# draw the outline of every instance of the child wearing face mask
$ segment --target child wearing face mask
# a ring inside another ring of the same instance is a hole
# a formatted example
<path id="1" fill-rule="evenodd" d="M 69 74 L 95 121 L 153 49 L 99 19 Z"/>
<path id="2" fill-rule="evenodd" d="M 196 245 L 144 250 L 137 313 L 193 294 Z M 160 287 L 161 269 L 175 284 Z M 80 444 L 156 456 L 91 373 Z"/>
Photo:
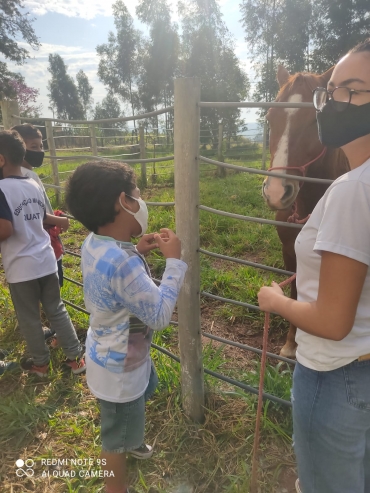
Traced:
<path id="1" fill-rule="evenodd" d="M 63 273 L 62 260 L 64 249 L 62 242 L 59 236 L 61 232 L 68 230 L 69 224 L 68 218 L 64 218 L 62 224 L 59 218 L 64 214 L 60 211 L 54 211 L 51 205 L 43 184 L 38 175 L 32 168 L 38 168 L 43 164 L 44 154 L 42 138 L 41 132 L 33 125 L 27 123 L 12 127 L 12 130 L 16 131 L 20 134 L 24 141 L 26 146 L 26 151 L 25 158 L 22 165 L 22 175 L 34 179 L 40 187 L 43 193 L 47 213 L 55 217 L 55 220 L 49 224 L 44 226 L 50 237 L 52 246 L 57 260 L 59 284 L 61 288 L 63 285 Z M 47 337 L 53 335 L 47 331 Z"/>
<path id="2" fill-rule="evenodd" d="M 81 356 L 83 351 L 72 323 L 60 296 L 56 261 L 48 235 L 43 228 L 43 224 L 53 223 L 56 219 L 47 213 L 41 189 L 33 179 L 23 176 L 21 167 L 26 151 L 24 142 L 18 132 L 2 131 L 0 135 L 0 167 L 3 172 L 3 178 L 0 182 L 0 236 L 2 260 L 20 330 L 27 344 L 28 355 L 22 358 L 20 364 L 23 370 L 41 377 L 47 376 L 50 358 L 49 350 L 45 343 L 45 338 L 42 327 L 39 307 L 41 303 L 53 329 L 56 333 L 60 344 L 68 358 L 63 364 L 77 374 L 85 371 L 85 362 Z M 57 218 L 63 223 L 64 218 Z"/>
<path id="3" fill-rule="evenodd" d="M 66 202 L 69 210 L 91 233 L 86 239 L 82 247 L 82 265 L 85 305 L 90 314 L 90 325 L 86 341 L 87 382 L 91 391 L 99 400 L 101 412 L 102 464 L 105 476 L 107 493 L 127 493 L 127 479 L 125 469 L 127 452 L 139 459 L 149 458 L 152 454 L 152 447 L 144 444 L 145 402 L 155 390 L 158 379 L 149 355 L 153 331 L 168 327 L 187 268 L 186 264 L 181 260 L 181 242 L 171 230 L 163 229 L 160 234 L 145 234 L 148 223 L 148 211 L 136 185 L 134 171 L 127 165 L 120 162 L 97 161 L 79 166 L 69 180 L 66 193 Z M 144 255 L 157 246 L 166 258 L 166 268 L 159 288 L 153 281 Z M 131 238 L 143 236 L 135 247 L 131 242 Z"/>

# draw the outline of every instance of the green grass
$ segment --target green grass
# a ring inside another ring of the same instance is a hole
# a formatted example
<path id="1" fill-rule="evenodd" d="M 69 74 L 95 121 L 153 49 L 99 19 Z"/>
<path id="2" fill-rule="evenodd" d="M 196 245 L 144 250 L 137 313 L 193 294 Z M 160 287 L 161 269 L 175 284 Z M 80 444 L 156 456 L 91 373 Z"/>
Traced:
<path id="1" fill-rule="evenodd" d="M 160 379 L 159 390 L 147 408 L 147 442 L 156 444 L 156 454 L 151 461 L 129 461 L 130 478 L 135 492 L 213 492 L 246 493 L 248 488 L 257 398 L 206 375 L 206 422 L 199 426 L 188 421 L 181 408 L 180 373 L 179 364 L 153 349 L 152 354 Z M 47 382 L 42 382 L 16 371 L 0 377 L 0 442 L 2 454 L 0 469 L 0 493 L 50 493 L 82 492 L 97 493 L 104 490 L 102 480 L 97 478 L 80 478 L 76 467 L 76 477 L 41 477 L 42 471 L 40 464 L 42 458 L 92 458 L 96 461 L 100 454 L 99 417 L 97 404 L 86 385 L 85 376 L 74 378 L 63 373 L 59 367 L 64 354 L 59 350 L 52 352 L 52 370 Z M 280 245 L 274 228 L 230 219 L 201 211 L 200 220 L 201 247 L 215 252 L 282 267 Z M 261 197 L 261 178 L 243 173 L 228 172 L 226 178 L 217 178 L 214 166 L 202 165 L 200 187 L 202 204 L 240 214 L 270 218 L 272 214 L 266 208 Z M 291 424 L 290 412 L 278 405 L 265 403 L 261 447 L 261 490 L 267 493 L 275 491 L 284 470 L 294 467 L 290 444 Z M 279 278 L 267 272 L 202 256 L 202 290 L 225 297 L 256 304 L 259 286 Z M 207 341 L 203 348 L 204 366 L 256 387 L 258 383 L 258 357 L 236 363 L 223 345 Z M 232 327 L 236 324 L 246 329 L 262 330 L 262 316 L 257 312 L 250 312 L 244 308 L 212 301 L 203 298 L 202 303 L 202 324 L 215 320 L 221 326 Z M 3 274 L 0 273 L 0 303 L 2 316 L 0 326 L 0 347 L 11 350 L 10 360 L 18 359 L 24 352 L 25 346 L 16 328 L 16 321 Z M 266 368 L 265 391 L 289 400 L 292 373 L 283 363 Z M 144 198 L 153 201 L 174 201 L 173 174 L 166 175 L 158 165 L 156 181 L 144 191 Z M 165 227 L 174 228 L 174 207 L 157 207 L 150 209 L 150 232 Z M 87 232 L 75 221 L 71 221 L 71 228 L 64 238 L 66 249 L 78 251 Z M 154 342 L 178 354 L 177 330 L 171 327 L 155 335 Z M 16 477 L 14 462 L 21 457 L 36 460 L 35 478 L 28 479 Z M 62 291 L 62 297 L 83 307 L 82 288 L 66 281 Z M 82 281 L 79 259 L 66 254 L 64 263 L 66 277 Z M 89 322 L 86 315 L 68 307 L 79 336 L 84 337 Z M 161 276 L 166 262 L 159 253 L 152 253 L 148 260 L 155 278 Z M 59 165 L 61 171 L 71 171 L 78 165 L 77 161 Z M 274 316 L 272 332 L 280 330 L 281 320 Z M 237 162 L 241 165 L 258 166 L 256 162 Z M 46 166 L 39 170 L 44 176 L 51 171 Z M 138 176 L 141 169 L 136 165 Z"/>

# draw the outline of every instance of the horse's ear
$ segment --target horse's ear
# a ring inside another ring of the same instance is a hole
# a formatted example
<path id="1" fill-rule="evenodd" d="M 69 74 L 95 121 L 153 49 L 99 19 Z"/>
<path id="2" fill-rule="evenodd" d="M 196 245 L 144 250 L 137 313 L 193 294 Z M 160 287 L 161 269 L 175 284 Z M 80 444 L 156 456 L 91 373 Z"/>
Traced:
<path id="1" fill-rule="evenodd" d="M 288 70 L 282 65 L 280 65 L 278 66 L 277 75 L 277 80 L 279 84 L 280 88 L 287 82 L 290 76 L 290 74 Z"/>
<path id="2" fill-rule="evenodd" d="M 336 66 L 333 66 L 324 73 L 320 76 L 325 83 L 327 84 L 329 81 L 331 77 L 333 71 L 335 67 Z"/>

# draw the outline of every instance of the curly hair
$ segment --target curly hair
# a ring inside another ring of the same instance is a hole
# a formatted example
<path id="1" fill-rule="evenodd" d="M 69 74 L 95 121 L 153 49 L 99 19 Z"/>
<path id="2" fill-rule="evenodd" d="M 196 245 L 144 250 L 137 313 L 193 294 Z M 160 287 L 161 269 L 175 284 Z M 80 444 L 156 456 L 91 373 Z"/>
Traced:
<path id="1" fill-rule="evenodd" d="M 79 221 L 90 231 L 97 233 L 99 227 L 112 223 L 118 213 L 115 209 L 115 205 L 118 198 L 123 191 L 129 196 L 136 187 L 136 179 L 134 171 L 128 165 L 118 161 L 100 161 L 89 162 L 78 167 L 68 181 L 65 196 L 67 207 L 71 214 Z"/>
<path id="2" fill-rule="evenodd" d="M 9 162 L 13 166 L 21 166 L 23 162 L 25 156 L 26 148 L 25 144 L 22 138 L 17 131 L 0 131 L 0 154 L 4 156 Z"/>

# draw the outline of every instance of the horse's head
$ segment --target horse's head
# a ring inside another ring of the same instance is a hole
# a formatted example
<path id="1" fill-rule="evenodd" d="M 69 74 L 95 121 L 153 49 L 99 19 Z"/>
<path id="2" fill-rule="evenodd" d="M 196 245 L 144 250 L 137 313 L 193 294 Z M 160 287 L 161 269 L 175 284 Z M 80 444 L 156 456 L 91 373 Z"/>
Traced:
<path id="1" fill-rule="evenodd" d="M 266 116 L 270 126 L 270 138 L 271 172 L 275 168 L 287 167 L 288 169 L 277 169 L 276 172 L 299 175 L 299 170 L 289 169 L 302 166 L 317 157 L 324 148 L 319 140 L 316 119 L 316 113 L 314 108 L 300 108 L 296 109 L 282 108 L 271 108 Z M 312 102 L 313 96 L 312 91 L 317 87 L 321 86 L 326 87 L 333 68 L 321 75 L 317 75 L 306 73 L 299 73 L 291 76 L 284 67 L 280 66 L 277 73 L 280 90 L 276 99 L 277 102 Z M 263 184 L 263 195 L 269 207 L 274 210 L 281 209 L 288 209 L 295 201 L 299 191 L 299 181 L 287 178 L 267 177 Z"/>

